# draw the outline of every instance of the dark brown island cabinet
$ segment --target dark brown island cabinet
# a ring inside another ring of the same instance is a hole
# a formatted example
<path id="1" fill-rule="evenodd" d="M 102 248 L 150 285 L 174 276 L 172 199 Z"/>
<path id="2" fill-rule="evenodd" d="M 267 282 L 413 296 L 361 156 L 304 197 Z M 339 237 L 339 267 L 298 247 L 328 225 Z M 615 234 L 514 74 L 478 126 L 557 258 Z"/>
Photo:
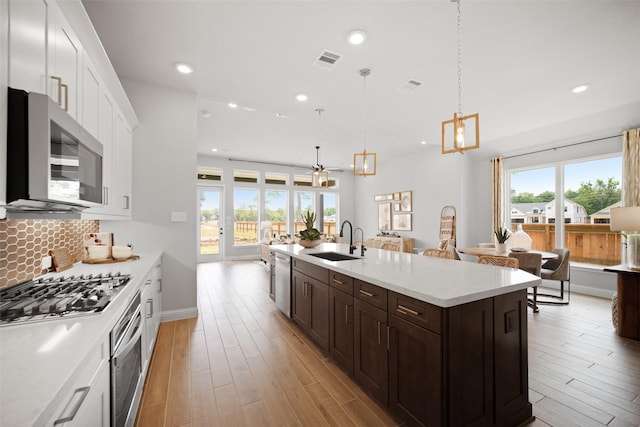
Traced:
<path id="1" fill-rule="evenodd" d="M 521 290 L 452 307 L 442 308 L 293 257 L 292 292 L 292 319 L 370 395 L 409 425 L 428 426 L 518 426 L 532 419 L 532 407 L 528 400 L 527 337 L 527 310 L 526 290 Z"/>

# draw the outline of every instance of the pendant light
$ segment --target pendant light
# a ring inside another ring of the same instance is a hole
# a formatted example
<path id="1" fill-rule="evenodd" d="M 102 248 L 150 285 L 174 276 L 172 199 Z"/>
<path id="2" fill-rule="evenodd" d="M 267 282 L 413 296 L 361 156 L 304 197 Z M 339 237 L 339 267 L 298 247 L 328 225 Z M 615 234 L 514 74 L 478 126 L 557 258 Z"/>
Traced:
<path id="1" fill-rule="evenodd" d="M 317 188 L 321 188 L 323 187 L 328 188 L 329 184 L 329 179 L 328 170 L 325 169 L 323 165 L 319 163 L 319 152 L 320 146 L 316 146 L 316 163 L 312 167 L 312 187 Z M 315 110 L 318 114 L 318 120 L 320 131 L 320 140 L 322 140 L 322 114 L 325 110 L 321 108 Z"/>
<path id="2" fill-rule="evenodd" d="M 354 154 L 354 176 L 369 176 L 376 175 L 376 152 L 367 152 L 366 145 L 366 78 L 371 74 L 371 69 L 360 69 L 359 73 L 363 78 L 363 90 L 362 111 L 363 133 L 363 141 L 364 147 L 363 152 Z"/>
<path id="3" fill-rule="evenodd" d="M 457 63 L 458 85 L 458 111 L 454 115 L 453 120 L 442 121 L 442 154 L 457 152 L 465 153 L 463 151 L 479 148 L 480 144 L 479 137 L 479 113 L 463 116 L 461 104 L 462 104 L 461 61 L 461 0 L 450 0 L 457 3 Z M 473 145 L 469 144 L 474 141 Z"/>
<path id="4" fill-rule="evenodd" d="M 317 188 L 328 188 L 329 184 L 329 179 L 328 170 L 325 169 L 322 164 L 319 163 L 319 152 L 320 146 L 316 146 L 316 164 L 312 165 L 312 187 Z"/>

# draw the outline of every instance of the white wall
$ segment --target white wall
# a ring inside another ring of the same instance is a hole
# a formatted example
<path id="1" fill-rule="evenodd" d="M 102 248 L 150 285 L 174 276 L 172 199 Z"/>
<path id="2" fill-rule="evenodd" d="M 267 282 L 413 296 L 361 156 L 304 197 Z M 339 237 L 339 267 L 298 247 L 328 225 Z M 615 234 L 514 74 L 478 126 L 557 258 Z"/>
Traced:
<path id="1" fill-rule="evenodd" d="M 233 161 L 217 156 L 208 156 L 198 155 L 198 166 L 206 166 L 222 168 L 223 178 L 222 182 L 213 181 L 201 183 L 203 186 L 210 185 L 223 187 L 224 196 L 224 208 L 226 212 L 224 247 L 224 259 L 249 259 L 258 257 L 258 250 L 257 245 L 233 246 L 233 224 L 231 219 L 233 215 L 233 170 L 238 169 L 260 172 L 261 182 L 242 184 L 242 187 L 255 188 L 261 191 L 265 189 L 279 189 L 291 191 L 322 191 L 306 187 L 296 187 L 292 185 L 294 175 L 304 175 L 307 171 L 303 169 L 249 162 Z M 347 219 L 353 221 L 355 214 L 354 191 L 354 178 L 351 172 L 330 172 L 330 177 L 338 180 L 339 191 L 338 195 L 339 217 L 337 221 L 341 222 Z M 287 186 L 275 186 L 262 183 L 265 172 L 290 174 Z M 289 199 L 289 212 L 293 213 L 294 200 Z M 327 192 L 334 192 L 330 188 Z"/>
<path id="2" fill-rule="evenodd" d="M 136 252 L 163 250 L 163 321 L 195 316 L 197 312 L 196 267 L 196 158 L 197 108 L 195 94 L 138 82 L 123 80 L 123 85 L 140 121 L 133 134 L 133 221 L 101 221 L 101 230 L 114 232 L 117 240 L 134 243 Z M 185 212 L 187 220 L 183 223 L 170 221 L 171 212 Z"/>
<path id="3" fill-rule="evenodd" d="M 412 191 L 413 230 L 398 232 L 402 237 L 411 237 L 415 239 L 414 247 L 434 247 L 439 239 L 440 210 L 446 205 L 453 205 L 457 210 L 458 218 L 461 214 L 463 189 L 462 171 L 468 166 L 464 156 L 458 155 L 441 156 L 439 147 L 425 147 L 425 149 L 407 157 L 391 159 L 378 158 L 377 175 L 368 177 L 355 177 L 355 200 L 356 206 L 354 226 L 361 226 L 365 231 L 365 235 L 374 235 L 378 233 L 377 212 L 378 203 L 373 200 L 375 195 L 406 191 Z M 458 222 L 458 237 L 463 229 L 466 225 Z"/>

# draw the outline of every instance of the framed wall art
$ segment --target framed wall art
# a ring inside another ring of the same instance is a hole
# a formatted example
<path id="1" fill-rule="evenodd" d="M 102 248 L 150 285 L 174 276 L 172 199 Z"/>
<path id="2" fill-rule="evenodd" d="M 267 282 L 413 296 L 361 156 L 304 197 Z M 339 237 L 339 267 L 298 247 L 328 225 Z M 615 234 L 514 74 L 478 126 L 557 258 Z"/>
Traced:
<path id="1" fill-rule="evenodd" d="M 411 212 L 412 210 L 412 192 L 410 191 L 400 192 L 400 197 L 401 211 L 406 212 Z"/>
<path id="2" fill-rule="evenodd" d="M 378 229 L 382 231 L 391 231 L 391 203 L 380 203 L 378 206 Z"/>
<path id="3" fill-rule="evenodd" d="M 394 213 L 393 218 L 393 230 L 400 231 L 412 231 L 412 213 Z"/>

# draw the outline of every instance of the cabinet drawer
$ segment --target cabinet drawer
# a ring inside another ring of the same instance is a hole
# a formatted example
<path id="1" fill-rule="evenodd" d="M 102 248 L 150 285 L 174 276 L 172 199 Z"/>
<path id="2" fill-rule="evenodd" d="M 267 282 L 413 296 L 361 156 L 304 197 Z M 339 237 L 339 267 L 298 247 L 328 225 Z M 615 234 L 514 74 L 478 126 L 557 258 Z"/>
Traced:
<path id="1" fill-rule="evenodd" d="M 352 277 L 333 271 L 329 270 L 329 284 L 333 287 L 339 289 L 348 294 L 353 296 L 353 286 L 354 280 Z"/>
<path id="2" fill-rule="evenodd" d="M 370 304 L 383 309 L 386 309 L 387 305 L 387 290 L 378 286 L 356 279 L 355 278 L 354 285 L 354 292 L 356 297 Z"/>
<path id="3" fill-rule="evenodd" d="M 437 307 L 425 302 L 393 292 L 389 292 L 388 308 L 388 312 L 427 329 L 438 334 L 441 334 L 442 323 L 441 318 L 441 308 Z"/>
<path id="4" fill-rule="evenodd" d="M 293 268 L 305 274 L 310 277 L 314 278 L 326 284 L 328 283 L 328 270 L 325 268 L 294 258 L 293 259 Z"/>

